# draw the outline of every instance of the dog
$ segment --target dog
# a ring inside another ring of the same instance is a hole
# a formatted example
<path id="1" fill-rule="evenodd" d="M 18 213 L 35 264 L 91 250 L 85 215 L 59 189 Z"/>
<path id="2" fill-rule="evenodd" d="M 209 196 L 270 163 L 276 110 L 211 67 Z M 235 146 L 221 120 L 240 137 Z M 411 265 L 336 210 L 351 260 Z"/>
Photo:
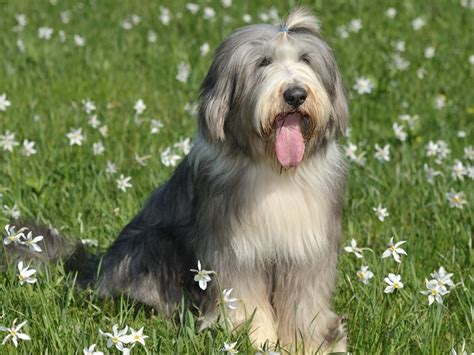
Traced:
<path id="1" fill-rule="evenodd" d="M 336 266 L 341 229 L 345 174 L 344 160 L 336 141 L 344 133 L 348 123 L 348 103 L 340 74 L 331 49 L 322 37 L 318 21 L 308 10 L 299 8 L 292 11 L 281 26 L 265 24 L 247 26 L 231 34 L 216 50 L 215 57 L 202 85 L 199 100 L 198 132 L 190 153 L 179 165 L 169 181 L 154 191 L 143 209 L 125 228 L 103 256 L 94 258 L 71 252 L 66 265 L 82 264 L 71 268 L 80 272 L 79 283 L 93 286 L 101 296 L 125 295 L 138 302 L 152 307 L 164 316 L 170 316 L 186 296 L 199 308 L 205 326 L 222 320 L 219 305 L 223 289 L 233 289 L 233 296 L 239 300 L 237 309 L 228 312 L 227 317 L 236 329 L 251 318 L 251 337 L 256 345 L 278 343 L 292 350 L 303 342 L 306 353 L 346 351 L 346 337 L 342 319 L 331 310 L 336 278 Z M 197 263 L 204 270 L 212 270 L 204 291 L 195 280 Z M 50 251 L 56 259 L 58 252 Z"/>

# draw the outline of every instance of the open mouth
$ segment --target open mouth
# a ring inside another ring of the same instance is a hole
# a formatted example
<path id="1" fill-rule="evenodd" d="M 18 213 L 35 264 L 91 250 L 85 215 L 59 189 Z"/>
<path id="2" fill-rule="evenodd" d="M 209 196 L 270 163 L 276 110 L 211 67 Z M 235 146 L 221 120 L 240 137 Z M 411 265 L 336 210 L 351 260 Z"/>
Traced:
<path id="1" fill-rule="evenodd" d="M 304 118 L 301 112 L 291 112 L 284 115 L 279 115 L 275 121 L 275 152 L 277 159 L 283 168 L 287 169 L 293 167 L 297 167 L 301 162 L 303 158 L 305 150 L 305 141 L 302 129 Z"/>

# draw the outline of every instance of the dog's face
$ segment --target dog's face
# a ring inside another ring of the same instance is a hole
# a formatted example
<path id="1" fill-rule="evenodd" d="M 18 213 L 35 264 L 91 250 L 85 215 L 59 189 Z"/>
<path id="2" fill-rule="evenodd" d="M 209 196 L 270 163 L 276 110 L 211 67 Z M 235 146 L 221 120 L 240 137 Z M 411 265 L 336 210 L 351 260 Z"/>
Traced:
<path id="1" fill-rule="evenodd" d="M 257 25 L 243 28 L 234 33 L 222 43 L 216 52 L 216 56 L 202 87 L 200 111 L 200 130 L 207 140 L 215 144 L 229 144 L 236 150 L 254 159 L 268 159 L 284 168 L 296 167 L 323 142 L 344 132 L 347 122 L 347 100 L 337 67 L 331 51 L 325 41 L 321 38 L 317 20 L 305 11 L 294 11 L 283 26 Z"/>

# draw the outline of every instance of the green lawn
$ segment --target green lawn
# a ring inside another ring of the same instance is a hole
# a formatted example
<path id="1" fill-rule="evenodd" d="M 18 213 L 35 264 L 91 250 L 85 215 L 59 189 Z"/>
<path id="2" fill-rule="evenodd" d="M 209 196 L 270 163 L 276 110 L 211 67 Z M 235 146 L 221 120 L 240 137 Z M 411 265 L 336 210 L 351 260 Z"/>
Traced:
<path id="1" fill-rule="evenodd" d="M 334 50 L 350 95 L 351 135 L 340 143 L 349 150 L 349 142 L 358 145 L 350 163 L 345 208 L 343 248 L 353 239 L 364 249 L 363 260 L 341 248 L 335 309 L 348 316 L 349 346 L 352 353 L 435 354 L 458 350 L 474 351 L 473 264 L 472 244 L 474 113 L 474 11 L 457 0 L 417 1 L 317 0 L 306 3 L 321 20 L 323 33 Z M 193 110 L 199 85 L 212 59 L 212 52 L 225 36 L 245 24 L 243 15 L 251 15 L 251 23 L 273 20 L 272 5 L 280 17 L 286 14 L 295 1 L 234 1 L 228 9 L 219 0 L 208 1 L 193 15 L 182 0 L 160 5 L 160 1 L 68 0 L 0 0 L 0 207 L 0 227 L 8 223 L 14 205 L 22 216 L 53 224 L 72 239 L 97 239 L 101 250 L 106 248 L 129 219 L 137 212 L 151 191 L 170 176 L 174 168 L 161 162 L 173 154 L 183 155 L 181 148 L 172 147 L 183 138 L 192 137 L 197 129 Z M 198 332 L 199 323 L 186 311 L 182 325 L 150 315 L 123 300 L 105 301 L 90 292 L 76 292 L 59 264 L 38 270 L 36 285 L 19 285 L 15 264 L 0 275 L 0 326 L 10 327 L 15 319 L 28 322 L 22 329 L 32 340 L 20 342 L 16 350 L 11 341 L 0 347 L 0 354 L 82 354 L 82 349 L 96 342 L 97 348 L 107 353 L 106 339 L 99 334 L 99 328 L 109 333 L 114 324 L 145 330 L 146 350 L 138 343 L 131 353 L 194 354 L 222 353 L 224 343 L 236 342 L 239 353 L 254 353 L 246 332 L 229 333 L 219 328 Z M 425 282 L 441 265 L 451 274 L 454 285 L 443 298 L 443 304 L 428 305 Z M 392 257 L 380 258 L 390 239 L 407 242 L 401 246 L 408 253 L 397 264 Z M 405 287 L 386 294 L 384 279 L 390 273 L 399 274 Z M 370 79 L 375 88 L 361 96 L 353 86 L 360 77 Z M 390 161 L 380 162 L 374 157 L 376 144 L 390 146 Z M 463 191 L 464 208 L 451 207 L 446 193 Z M 358 280 L 357 269 L 366 264 L 374 274 L 367 286 Z M 66 134 L 82 127 L 83 144 L 71 146 Z M 132 187 L 121 192 L 116 181 L 121 175 L 130 176 Z M 189 66 L 189 77 L 183 82 L 176 79 L 180 62 Z M 390 214 L 382 223 L 372 209 L 381 204 Z M 23 140 L 35 141 L 36 154 L 25 156 Z M 407 136 L 404 142 L 397 138 L 391 125 L 400 124 Z M 95 103 L 96 111 L 87 115 L 82 104 L 87 98 Z M 423 165 L 442 173 L 429 183 Z M 38 37 L 40 27 L 53 28 L 50 40 Z M 136 116 L 134 104 L 142 98 L 147 110 Z M 101 156 L 93 154 L 93 143 L 102 143 L 105 150 Z M 18 26 L 15 14 L 25 14 L 27 25 Z M 116 165 L 116 174 L 106 173 L 107 160 Z M 152 135 L 153 120 L 160 120 L 163 127 Z M 9 132 L 19 144 L 8 151 Z M 100 122 L 95 129 L 89 122 L 94 113 Z M 201 55 L 201 45 L 209 43 L 210 53 Z M 385 13 L 391 6 L 397 10 L 394 19 Z M 425 149 L 431 140 L 439 149 Z M 215 9 L 214 18 L 205 19 L 213 13 L 203 7 Z M 147 158 L 142 166 L 135 156 Z M 166 26 L 166 8 L 171 18 Z M 0 341 L 8 334 L 0 331 Z"/>

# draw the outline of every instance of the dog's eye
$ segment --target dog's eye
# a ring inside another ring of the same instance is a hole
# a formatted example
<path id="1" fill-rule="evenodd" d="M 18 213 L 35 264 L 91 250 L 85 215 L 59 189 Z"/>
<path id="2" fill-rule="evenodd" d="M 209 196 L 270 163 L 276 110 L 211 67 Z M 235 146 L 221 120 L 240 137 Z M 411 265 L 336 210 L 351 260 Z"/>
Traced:
<path id="1" fill-rule="evenodd" d="M 271 64 L 271 59 L 267 58 L 263 58 L 259 63 L 258 65 L 259 67 L 263 67 L 267 66 Z"/>
<path id="2" fill-rule="evenodd" d="M 310 65 L 308 64 L 310 64 L 310 60 L 308 56 L 306 55 L 302 55 L 300 59 L 300 60 L 306 64 Z"/>

